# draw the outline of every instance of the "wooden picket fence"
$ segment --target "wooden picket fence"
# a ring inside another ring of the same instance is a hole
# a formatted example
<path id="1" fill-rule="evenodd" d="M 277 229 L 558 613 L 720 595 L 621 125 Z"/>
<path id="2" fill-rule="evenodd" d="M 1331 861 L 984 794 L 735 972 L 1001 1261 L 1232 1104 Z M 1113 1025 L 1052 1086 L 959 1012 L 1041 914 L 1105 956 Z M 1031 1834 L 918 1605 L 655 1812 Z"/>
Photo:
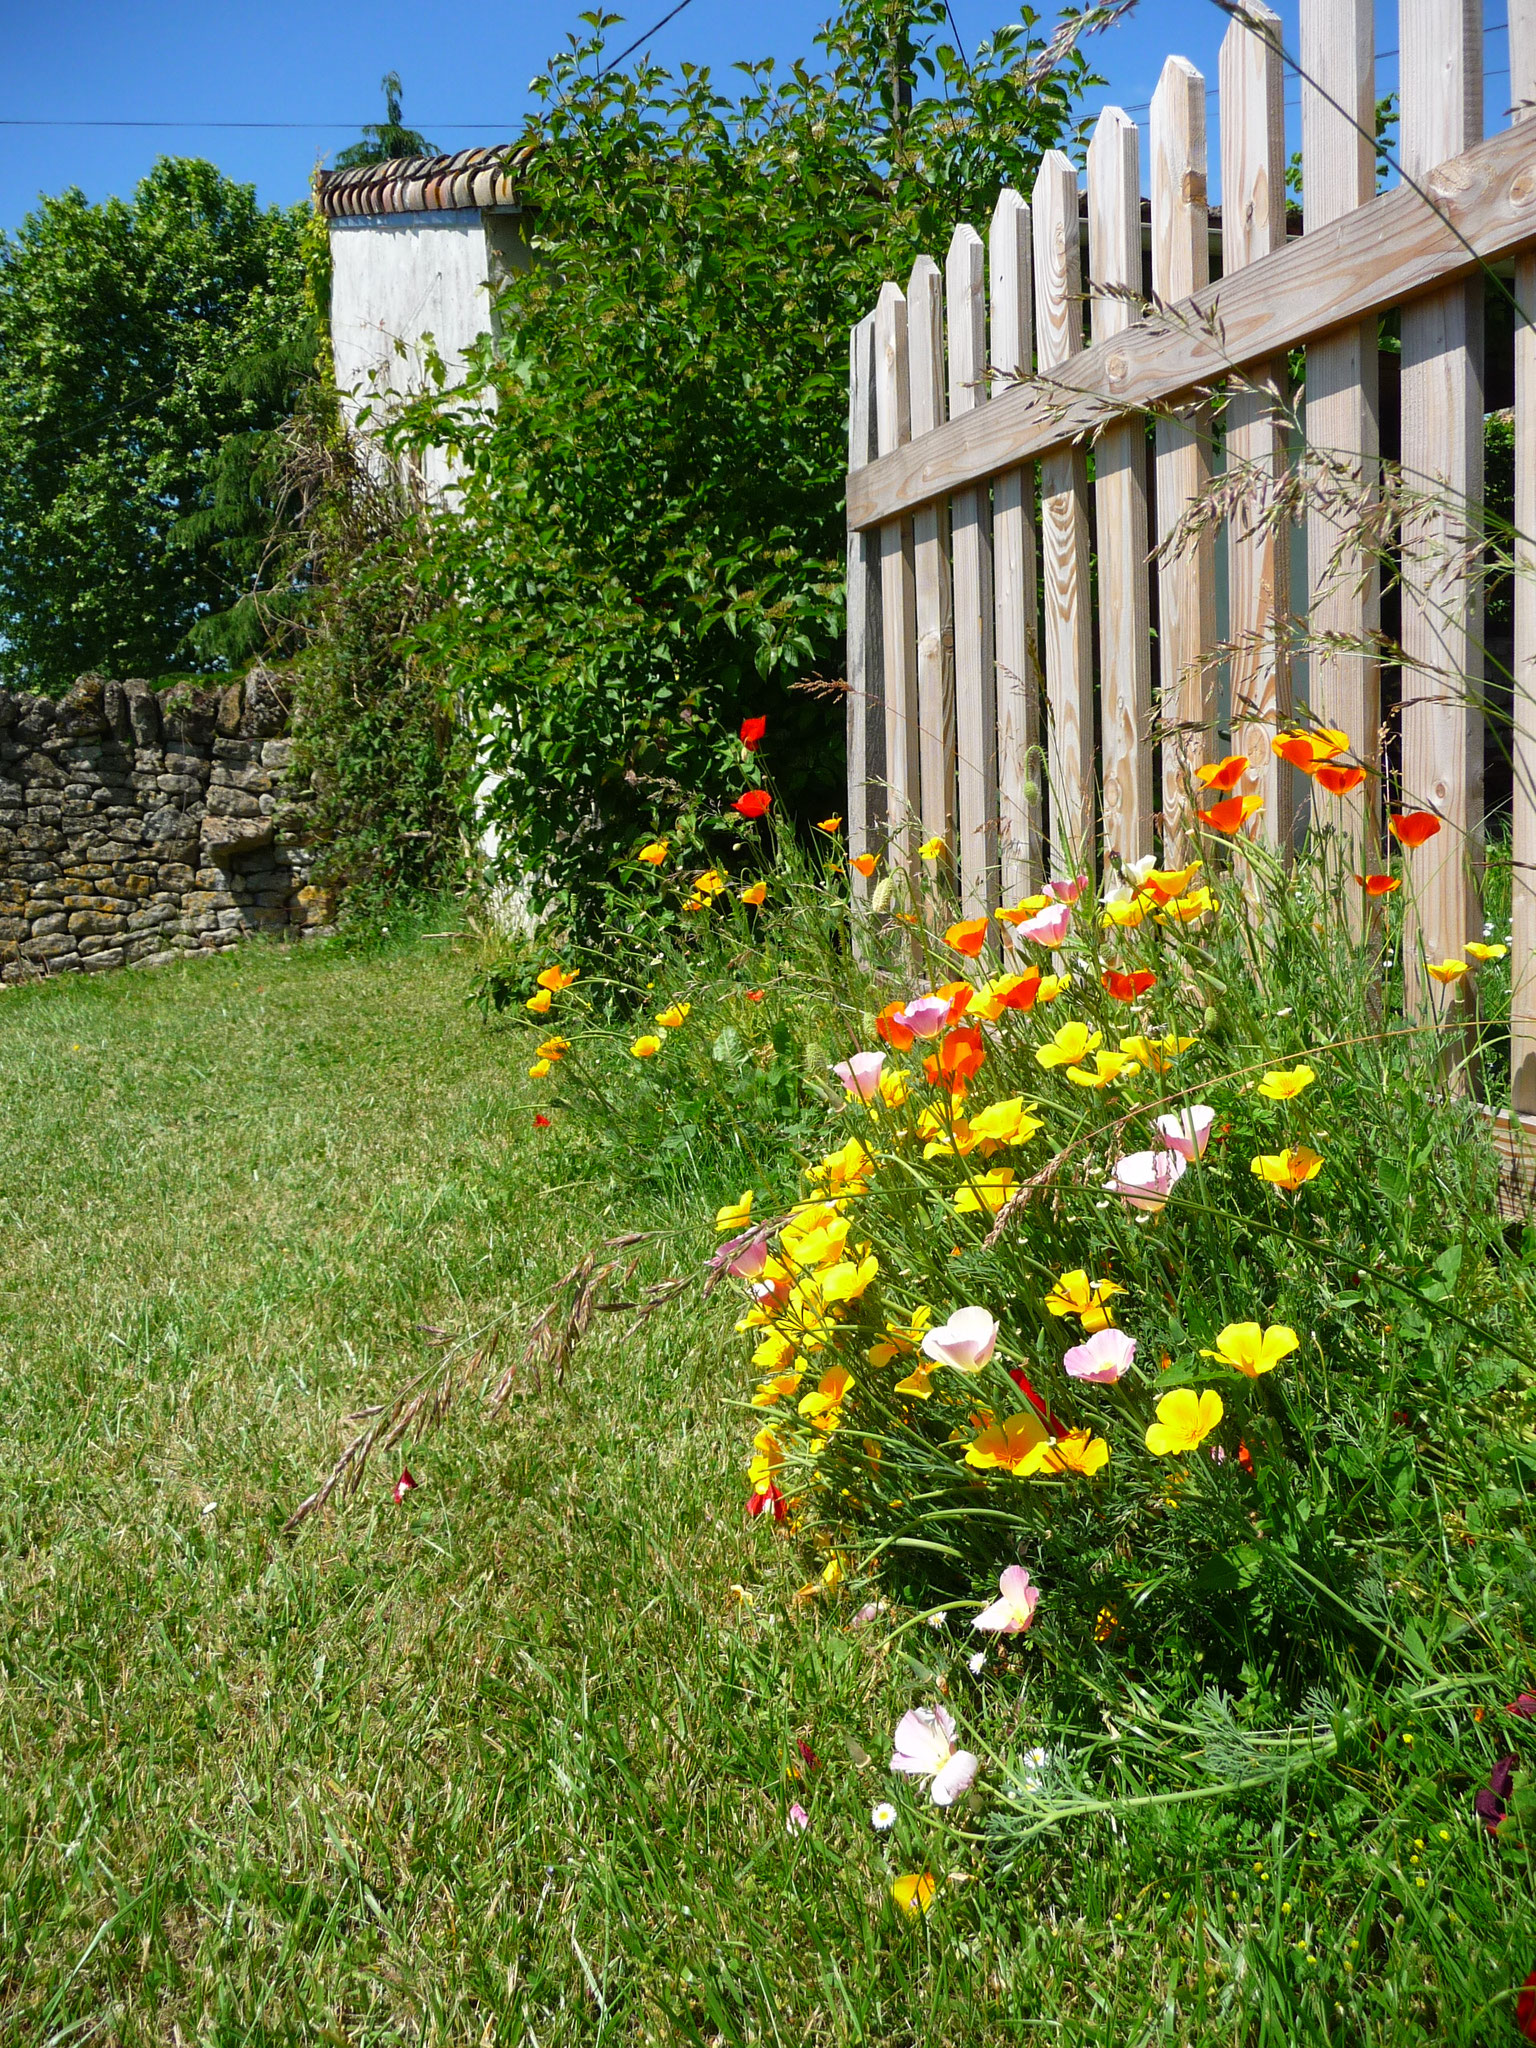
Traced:
<path id="1" fill-rule="evenodd" d="M 1211 392 L 1225 386 L 1224 467 L 1252 499 L 1279 491 L 1297 454 L 1267 393 L 1283 388 L 1289 350 L 1305 348 L 1305 443 L 1326 456 L 1342 492 L 1312 492 L 1306 514 L 1308 705 L 1316 722 L 1346 731 L 1361 761 L 1380 765 L 1379 580 L 1340 499 L 1368 504 L 1378 482 L 1378 317 L 1397 308 L 1401 335 L 1401 806 L 1437 812 L 1445 829 L 1414 857 L 1419 946 L 1437 960 L 1481 934 L 1474 862 L 1482 831 L 1481 598 L 1468 544 L 1483 496 L 1483 295 L 1487 269 L 1513 261 L 1515 452 L 1513 1106 L 1536 1113 L 1536 94 L 1536 0 L 1508 0 L 1511 125 L 1483 140 L 1482 0 L 1400 0 L 1400 185 L 1376 195 L 1374 0 L 1302 0 L 1300 40 L 1304 231 L 1288 234 L 1280 18 L 1251 0 L 1226 35 L 1220 55 L 1221 281 L 1210 284 L 1205 79 L 1183 57 L 1168 58 L 1150 109 L 1150 302 L 1144 298 L 1140 136 L 1125 112 L 1104 110 L 1087 151 L 1087 281 L 1077 172 L 1062 153 L 1046 155 L 1030 196 L 1004 190 L 986 231 L 957 226 L 943 265 L 923 255 L 851 333 L 848 507 L 849 842 L 913 874 L 919 840 L 944 839 L 965 915 L 1013 901 L 1076 851 L 1178 859 L 1185 849 L 1192 768 L 1229 744 L 1254 764 L 1241 788 L 1264 797 L 1259 833 L 1280 849 L 1293 842 L 1295 774 L 1269 744 L 1292 715 L 1290 527 L 1239 513 L 1175 549 L 1212 485 Z M 1332 812 L 1364 858 L 1379 860 L 1383 779 L 1376 775 Z M 1225 550 L 1228 729 L 1218 733 L 1217 547 Z M 1091 586 L 1090 511 L 1097 552 L 1097 604 Z"/>

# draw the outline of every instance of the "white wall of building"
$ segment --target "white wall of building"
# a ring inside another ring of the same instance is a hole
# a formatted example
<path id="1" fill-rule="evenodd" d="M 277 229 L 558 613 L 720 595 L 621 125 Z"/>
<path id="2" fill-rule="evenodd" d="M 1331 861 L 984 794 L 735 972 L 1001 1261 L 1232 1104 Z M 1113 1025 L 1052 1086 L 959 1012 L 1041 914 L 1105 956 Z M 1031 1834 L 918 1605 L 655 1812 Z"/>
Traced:
<path id="1" fill-rule="evenodd" d="M 333 219 L 329 224 L 332 260 L 331 331 L 336 379 L 347 418 L 366 435 L 392 401 L 432 387 L 426 364 L 430 346 L 442 358 L 450 388 L 464 377 L 468 347 L 494 327 L 489 292 L 507 268 L 522 268 L 528 260 L 517 217 L 474 210 Z M 445 457 L 430 450 L 423 469 L 428 488 L 440 492 L 451 480 Z"/>

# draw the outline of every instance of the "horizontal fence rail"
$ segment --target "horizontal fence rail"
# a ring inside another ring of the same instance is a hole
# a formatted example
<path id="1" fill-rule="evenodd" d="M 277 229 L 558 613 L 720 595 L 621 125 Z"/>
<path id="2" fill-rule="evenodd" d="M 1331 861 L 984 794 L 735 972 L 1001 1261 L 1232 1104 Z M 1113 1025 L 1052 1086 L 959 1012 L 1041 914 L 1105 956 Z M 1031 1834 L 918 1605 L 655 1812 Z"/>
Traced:
<path id="1" fill-rule="evenodd" d="M 1483 138 L 1482 0 L 1400 0 L 1400 183 L 1378 195 L 1373 0 L 1302 0 L 1297 49 L 1283 50 L 1279 17 L 1252 0 L 1231 23 L 1220 56 L 1221 277 L 1212 283 L 1206 80 L 1181 56 L 1163 66 L 1144 138 L 1124 111 L 1103 109 L 1087 150 L 1085 191 L 1065 154 L 1047 153 L 1029 194 L 1004 190 L 984 231 L 959 224 L 943 257 L 919 256 L 904 287 L 892 281 L 852 335 L 848 480 L 850 830 L 853 853 L 882 852 L 915 895 L 924 846 L 939 893 L 974 918 L 1029 893 L 1069 862 L 1191 857 L 1192 770 L 1226 747 L 1250 762 L 1235 792 L 1261 800 L 1252 831 L 1284 856 L 1320 803 L 1357 864 L 1381 865 L 1388 775 L 1401 808 L 1433 811 L 1444 828 L 1418 856 L 1409 947 L 1437 961 L 1479 935 L 1485 708 L 1482 523 L 1487 294 L 1513 301 L 1514 455 L 1512 1108 L 1503 1136 L 1536 1187 L 1536 120 L 1536 0 L 1509 0 L 1511 125 Z M 1377 772 L 1331 797 L 1302 781 L 1269 744 L 1297 715 L 1347 734 L 1351 757 Z M 1288 62 L 1301 70 L 1301 226 L 1287 216 L 1284 87 Z M 1383 456 L 1381 318 L 1398 316 L 1394 461 Z M 1390 559 L 1400 604 L 1398 646 L 1381 642 L 1381 562 Z M 1458 994 L 1410 976 L 1419 1015 L 1444 1016 Z M 1383 656 L 1398 700 L 1383 726 Z"/>

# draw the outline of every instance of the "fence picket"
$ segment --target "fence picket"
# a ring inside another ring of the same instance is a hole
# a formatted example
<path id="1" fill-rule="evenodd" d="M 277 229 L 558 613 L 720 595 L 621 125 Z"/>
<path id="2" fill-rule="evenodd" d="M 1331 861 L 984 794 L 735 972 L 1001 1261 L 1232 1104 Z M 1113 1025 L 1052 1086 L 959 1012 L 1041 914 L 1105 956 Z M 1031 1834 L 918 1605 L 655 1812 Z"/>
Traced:
<path id="1" fill-rule="evenodd" d="M 1536 250 L 1526 250 L 1516 260 L 1515 291 L 1522 314 L 1515 331 L 1515 559 L 1513 689 L 1511 1105 L 1518 1115 L 1536 1115 Z M 1511 96 L 1517 121 L 1536 121 L 1536 0 L 1511 0 L 1508 9 Z"/>
<path id="2" fill-rule="evenodd" d="M 884 522 L 879 531 L 888 836 L 892 868 L 904 869 L 916 888 L 916 827 L 921 817 L 918 753 L 915 592 L 912 523 L 908 517 Z M 878 449 L 882 455 L 910 440 L 907 307 L 899 286 L 888 281 L 882 288 L 876 306 L 876 385 Z"/>
<path id="3" fill-rule="evenodd" d="M 847 685 L 848 842 L 850 857 L 875 852 L 885 822 L 885 743 L 881 653 L 881 610 L 877 536 L 850 528 L 847 539 Z M 850 331 L 849 472 L 865 466 L 877 453 L 875 406 L 875 317 L 871 313 Z M 871 883 L 854 869 L 852 877 L 855 893 L 861 900 L 869 895 Z"/>
<path id="4" fill-rule="evenodd" d="M 1404 955 L 1411 1000 L 1419 1014 L 1445 1014 L 1458 999 L 1427 980 L 1418 961 L 1419 948 L 1431 960 L 1460 955 L 1477 913 L 1472 864 L 1481 834 L 1482 721 L 1479 701 L 1481 613 L 1479 579 L 1465 555 L 1482 497 L 1482 281 L 1450 287 L 1405 305 L 1401 315 L 1402 465 L 1406 490 L 1424 494 L 1402 519 L 1402 765 L 1404 802 L 1440 813 L 1444 829 L 1414 857 L 1415 896 Z M 1404 172 L 1422 184 L 1436 167 L 1477 140 L 1482 130 L 1481 0 L 1402 0 L 1400 15 L 1401 154 Z"/>
<path id="5" fill-rule="evenodd" d="M 1132 861 L 1153 851 L 1153 766 L 1146 447 L 1145 422 L 1135 415 L 1102 431 L 1095 443 L 1100 632 L 1102 825 L 1105 850 Z M 1124 332 L 1139 314 L 1133 303 L 1105 291 L 1130 291 L 1139 303 L 1142 290 L 1139 141 L 1135 123 L 1119 108 L 1105 107 L 1097 121 L 1087 157 L 1093 340 L 1097 344 Z"/>
<path id="6" fill-rule="evenodd" d="M 924 836 L 941 838 L 952 852 L 955 845 L 955 712 L 951 594 L 947 509 L 942 500 L 918 508 L 913 515 L 919 733 L 919 775 Z M 907 290 L 907 308 L 910 427 L 914 438 L 944 423 L 946 411 L 943 329 L 943 283 L 934 259 L 922 254 L 915 260 Z"/>
<path id="7" fill-rule="evenodd" d="M 1032 466 L 1005 471 L 993 481 L 993 519 L 1000 893 L 1006 904 L 1038 888 L 1041 879 L 1039 769 L 1037 763 L 1039 703 L 1036 548 L 1034 509 L 1035 473 Z M 990 359 L 993 370 L 1004 376 L 1028 375 L 1032 358 L 1031 223 L 1029 207 L 1018 192 L 1004 188 L 994 209 L 989 234 Z"/>
<path id="8" fill-rule="evenodd" d="M 1094 856 L 1093 697 L 1086 465 L 1081 448 L 1060 445 L 1043 456 L 1040 464 L 1044 607 L 1044 648 L 1049 716 L 1048 767 L 1051 843 L 1062 874 L 1073 859 L 1090 865 Z M 1044 155 L 1032 194 L 1037 369 L 1042 378 L 1082 350 L 1080 235 L 1077 174 L 1062 151 Z"/>
<path id="9" fill-rule="evenodd" d="M 1188 511 L 1207 491 L 1210 480 L 1211 415 L 1208 404 L 1197 404 L 1178 420 L 1159 418 L 1155 426 L 1157 523 L 1159 540 L 1159 674 L 1162 739 L 1162 804 L 1164 859 L 1173 867 L 1190 858 L 1191 842 L 1185 821 L 1190 807 L 1193 769 L 1207 756 L 1216 721 L 1216 673 L 1204 658 L 1215 642 L 1215 533 L 1208 523 L 1176 553 L 1171 543 Z M 1166 61 L 1151 106 L 1152 286 L 1157 299 L 1173 308 L 1209 283 L 1209 238 L 1204 77 L 1189 61 L 1175 55 Z"/>
<path id="10" fill-rule="evenodd" d="M 1247 479 L 1247 502 L 1230 520 L 1228 532 L 1230 676 L 1233 750 L 1249 755 L 1252 766 L 1239 788 L 1265 799 L 1259 835 L 1274 848 L 1290 847 L 1294 773 L 1272 751 L 1271 742 L 1291 711 L 1290 667 L 1284 636 L 1289 599 L 1289 526 L 1269 524 L 1263 512 L 1286 463 L 1284 431 L 1274 414 L 1285 380 L 1284 363 L 1278 360 L 1249 369 L 1246 388 L 1232 391 L 1227 408 L 1226 462 Z M 1279 17 L 1257 0 L 1249 0 L 1222 40 L 1220 59 L 1223 274 L 1236 271 L 1283 247 L 1286 238 L 1283 70 Z"/>
<path id="11" fill-rule="evenodd" d="M 1328 465 L 1329 481 L 1308 506 L 1309 705 L 1323 727 L 1344 731 L 1363 763 L 1379 765 L 1380 685 L 1374 642 L 1380 619 L 1380 567 L 1347 541 L 1355 520 L 1364 516 L 1378 470 L 1378 319 L 1374 317 L 1309 343 L 1306 353 L 1306 435 L 1313 463 Z M 1367 203 L 1375 192 L 1374 0 L 1302 0 L 1300 34 L 1305 229 L 1309 233 Z M 1312 789 L 1313 821 L 1339 823 L 1347 869 L 1366 872 L 1380 865 L 1381 785 L 1373 778 L 1342 798 Z M 1350 898 L 1363 925 L 1366 899 Z"/>
<path id="12" fill-rule="evenodd" d="M 985 916 L 997 903 L 997 730 L 994 663 L 991 499 L 988 487 L 980 484 L 955 493 L 951 506 L 961 902 L 965 917 Z M 978 232 L 967 224 L 955 228 L 946 260 L 950 415 L 958 416 L 986 402 L 985 252 Z"/>

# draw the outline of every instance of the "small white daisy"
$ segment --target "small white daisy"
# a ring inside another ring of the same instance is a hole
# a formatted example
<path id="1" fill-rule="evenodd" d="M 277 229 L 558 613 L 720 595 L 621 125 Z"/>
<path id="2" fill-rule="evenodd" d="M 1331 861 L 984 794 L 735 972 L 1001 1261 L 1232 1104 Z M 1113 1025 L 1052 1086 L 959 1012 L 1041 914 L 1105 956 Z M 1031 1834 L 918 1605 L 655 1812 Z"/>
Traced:
<path id="1" fill-rule="evenodd" d="M 874 1806 L 871 1815 L 871 1825 L 876 1831 L 886 1832 L 895 1826 L 898 1817 L 895 1807 L 887 1802 L 882 1802 Z"/>

